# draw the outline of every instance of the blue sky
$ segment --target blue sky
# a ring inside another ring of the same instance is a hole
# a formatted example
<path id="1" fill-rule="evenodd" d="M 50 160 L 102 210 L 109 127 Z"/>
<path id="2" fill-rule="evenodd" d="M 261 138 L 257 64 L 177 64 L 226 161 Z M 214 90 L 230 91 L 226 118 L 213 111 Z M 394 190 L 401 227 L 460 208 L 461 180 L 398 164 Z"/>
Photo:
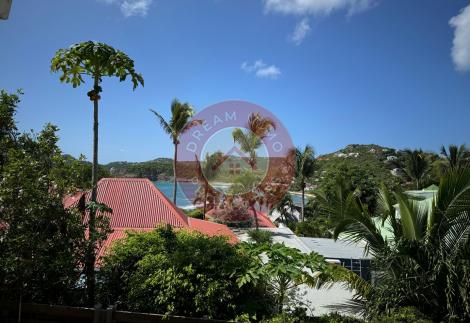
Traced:
<path id="1" fill-rule="evenodd" d="M 135 60 L 136 69 L 144 75 L 145 87 L 132 91 L 131 84 L 106 79 L 103 84 L 100 117 L 100 163 L 118 160 L 139 161 L 172 155 L 171 144 L 148 109 L 153 108 L 168 116 L 170 102 L 175 97 L 189 102 L 199 110 L 222 100 L 242 99 L 261 105 L 275 113 L 288 129 L 296 145 L 312 144 L 320 154 L 331 152 L 351 143 L 374 143 L 397 148 L 416 147 L 437 151 L 441 144 L 470 143 L 470 72 L 470 18 L 470 1 L 459 0 L 214 0 L 113 0 L 49 1 L 17 0 L 13 4 L 9 20 L 0 20 L 1 62 L 0 87 L 11 91 L 21 87 L 25 92 L 17 117 L 21 130 L 39 129 L 48 121 L 60 127 L 60 145 L 64 152 L 77 156 L 82 153 L 91 158 L 92 130 L 92 105 L 86 96 L 90 82 L 77 89 L 59 82 L 59 75 L 49 73 L 50 60 L 56 50 L 80 41 L 95 40 L 107 43 L 125 52 Z"/>

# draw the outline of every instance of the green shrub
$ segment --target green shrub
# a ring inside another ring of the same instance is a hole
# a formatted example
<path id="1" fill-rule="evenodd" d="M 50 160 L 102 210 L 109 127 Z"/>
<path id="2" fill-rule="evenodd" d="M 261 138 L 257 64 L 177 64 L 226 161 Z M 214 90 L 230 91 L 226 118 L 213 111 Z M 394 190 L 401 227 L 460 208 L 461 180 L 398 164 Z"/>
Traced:
<path id="1" fill-rule="evenodd" d="M 272 241 L 272 232 L 265 230 L 260 230 L 252 229 L 248 231 L 248 234 L 251 240 L 257 243 L 271 243 Z"/>
<path id="2" fill-rule="evenodd" d="M 423 314 L 413 307 L 403 307 L 396 309 L 392 309 L 389 314 L 381 315 L 371 320 L 371 322 L 376 323 L 393 323 L 397 322 L 402 323 L 431 323 L 432 321 L 430 320 Z"/>
<path id="3" fill-rule="evenodd" d="M 261 284 L 250 283 L 241 287 L 236 282 L 252 261 L 238 252 L 236 247 L 227 242 L 224 237 L 208 237 L 199 233 L 182 230 L 175 232 L 170 226 L 159 228 L 151 232 L 141 233 L 129 232 L 127 237 L 115 244 L 108 255 L 104 258 L 100 274 L 100 300 L 105 304 L 119 304 L 120 308 L 127 310 L 194 317 L 204 317 L 222 319 L 232 319 L 244 313 L 261 317 L 272 312 L 272 307 L 270 297 Z"/>
<path id="4" fill-rule="evenodd" d="M 332 313 L 324 315 L 315 318 L 310 322 L 319 323 L 360 323 L 364 322 L 364 321 L 355 317 L 342 315 L 338 313 Z"/>
<path id="5" fill-rule="evenodd" d="M 364 321 L 360 319 L 350 316 L 346 316 L 336 313 L 332 313 L 320 316 L 321 317 L 313 317 L 307 316 L 304 309 L 299 308 L 290 313 L 284 313 L 278 314 L 268 319 L 265 319 L 260 322 L 265 323 L 363 323 Z"/>
<path id="6" fill-rule="evenodd" d="M 185 210 L 185 214 L 189 217 L 199 219 L 204 219 L 203 209 L 197 208 L 195 209 L 189 210 Z"/>

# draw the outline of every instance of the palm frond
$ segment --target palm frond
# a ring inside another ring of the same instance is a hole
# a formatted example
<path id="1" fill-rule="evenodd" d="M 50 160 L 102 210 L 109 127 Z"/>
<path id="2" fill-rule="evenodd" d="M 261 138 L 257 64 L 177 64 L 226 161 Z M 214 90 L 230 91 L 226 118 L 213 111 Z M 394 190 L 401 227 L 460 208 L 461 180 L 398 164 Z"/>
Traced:
<path id="1" fill-rule="evenodd" d="M 156 116 L 159 121 L 162 128 L 167 134 L 172 135 L 173 131 L 171 127 L 163 117 L 157 112 L 151 109 L 149 110 Z"/>
<path id="2" fill-rule="evenodd" d="M 419 202 L 412 199 L 402 193 L 396 193 L 395 196 L 399 205 L 401 220 L 403 236 L 407 239 L 411 241 L 416 240 L 420 240 L 424 238 L 427 232 L 428 216 L 430 212 L 428 204 Z"/>

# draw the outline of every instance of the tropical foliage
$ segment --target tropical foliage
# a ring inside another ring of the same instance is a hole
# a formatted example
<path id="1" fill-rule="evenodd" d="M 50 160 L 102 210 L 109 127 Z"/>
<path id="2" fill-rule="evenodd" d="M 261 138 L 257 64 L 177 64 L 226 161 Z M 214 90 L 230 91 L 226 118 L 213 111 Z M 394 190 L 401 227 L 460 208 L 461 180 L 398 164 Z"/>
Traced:
<path id="1" fill-rule="evenodd" d="M 302 304 L 299 294 L 299 289 L 301 285 L 306 285 L 312 287 L 319 287 L 327 281 L 332 281 L 336 275 L 334 266 L 327 263 L 322 256 L 315 253 L 305 254 L 296 249 L 290 248 L 283 244 L 277 243 L 272 244 L 266 243 L 248 244 L 250 243 L 242 243 L 240 247 L 242 253 L 251 259 L 245 273 L 238 278 L 238 282 L 239 286 L 266 279 L 269 288 L 274 295 L 275 299 L 277 312 L 281 313 L 286 309 L 292 309 L 300 305 L 307 306 L 310 304 Z"/>
<path id="2" fill-rule="evenodd" d="M 272 241 L 272 232 L 265 230 L 255 230 L 252 229 L 247 231 L 248 235 L 253 242 L 258 243 L 271 243 Z"/>
<path id="3" fill-rule="evenodd" d="M 441 153 L 445 158 L 446 162 L 446 166 L 451 169 L 453 169 L 464 166 L 468 164 L 470 156 L 470 152 L 464 144 L 459 146 L 455 145 L 449 145 L 448 149 L 444 146 L 441 147 Z"/>
<path id="4" fill-rule="evenodd" d="M 306 145 L 303 150 L 297 149 L 296 148 L 295 152 L 296 174 L 295 172 L 296 177 L 299 182 L 302 195 L 301 210 L 301 221 L 304 221 L 305 197 L 306 180 L 314 175 L 316 167 L 315 159 L 314 154 L 314 149 L 310 145 Z"/>
<path id="5" fill-rule="evenodd" d="M 269 133 L 271 131 L 276 128 L 274 121 L 269 118 L 261 116 L 259 113 L 252 113 L 249 117 L 248 122 L 247 129 L 243 130 L 239 128 L 235 128 L 232 133 L 233 138 L 234 142 L 239 144 L 242 151 L 248 154 L 249 158 L 248 162 L 253 170 L 257 169 L 256 168 L 257 162 L 257 149 L 261 147 L 262 141 Z"/>
<path id="6" fill-rule="evenodd" d="M 57 127 L 47 123 L 41 132 L 19 134 L 14 117 L 20 98 L 19 93 L 10 94 L 2 90 L 0 101 L 0 140 L 6 149 L 2 151 L 2 160 L 0 174 L 0 303 L 7 301 L 37 302 L 74 305 L 80 304 L 84 298 L 82 291 L 77 282 L 81 274 L 86 244 L 85 233 L 86 227 L 83 223 L 81 210 L 64 210 L 62 199 L 77 183 L 82 183 L 83 170 L 68 158 L 63 156 L 58 146 Z M 108 227 L 106 221 L 97 221 L 100 235 L 95 238 L 100 242 L 106 235 Z"/>
<path id="7" fill-rule="evenodd" d="M 269 311 L 271 301 L 268 295 L 264 294 L 261 280 L 259 286 L 250 281 L 240 287 L 237 280 L 245 271 L 251 259 L 239 253 L 236 248 L 221 237 L 209 237 L 193 232 L 182 231 L 174 232 L 168 225 L 147 233 L 138 233 L 128 232 L 127 238 L 116 243 L 107 257 L 105 257 L 101 273 L 102 288 L 101 295 L 103 302 L 118 303 L 121 308 L 136 311 L 211 318 L 229 319 L 245 313 L 251 317 L 257 315 L 261 317 Z"/>
<path id="8" fill-rule="evenodd" d="M 411 150 L 407 149 L 405 152 L 406 156 L 405 167 L 404 169 L 407 175 L 413 180 L 415 184 L 415 188 L 418 189 L 422 188 L 423 181 L 428 174 L 430 170 L 430 162 L 429 160 L 422 150 Z"/>
<path id="9" fill-rule="evenodd" d="M 463 167 L 448 171 L 441 179 L 436 197 L 429 201 L 417 201 L 412 197 L 399 192 L 392 194 L 385 188 L 381 189 L 378 198 L 378 211 L 381 221 L 376 221 L 371 213 L 362 203 L 353 190 L 348 190 L 344 185 L 338 184 L 335 199 L 323 204 L 324 209 L 336 224 L 334 232 L 335 238 L 341 237 L 352 242 L 365 241 L 369 252 L 374 256 L 377 276 L 374 285 L 355 279 L 354 285 L 359 292 L 359 300 L 363 302 L 368 316 L 373 317 L 404 306 L 411 306 L 435 320 L 468 320 L 470 316 L 469 294 L 470 278 L 468 269 L 470 264 L 469 242 L 470 232 L 470 211 L 468 202 L 470 197 L 470 168 Z M 391 238 L 385 238 L 380 229 L 381 222 L 389 223 L 391 230 Z M 394 206 L 395 200 L 398 204 L 399 217 L 397 217 Z"/>

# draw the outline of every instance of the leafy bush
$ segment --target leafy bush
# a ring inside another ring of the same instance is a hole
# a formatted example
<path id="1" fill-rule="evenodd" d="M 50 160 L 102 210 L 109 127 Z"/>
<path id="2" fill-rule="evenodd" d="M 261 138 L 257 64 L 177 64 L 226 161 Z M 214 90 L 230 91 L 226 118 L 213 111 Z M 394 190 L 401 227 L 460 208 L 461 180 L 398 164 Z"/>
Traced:
<path id="1" fill-rule="evenodd" d="M 326 238 L 333 238 L 333 233 L 332 235 L 333 227 L 328 218 L 322 216 L 320 217 L 307 219 L 306 221 L 295 223 L 295 226 L 293 226 L 293 230 L 297 236 L 309 237 Z"/>
<path id="2" fill-rule="evenodd" d="M 265 230 L 260 230 L 252 229 L 248 231 L 248 236 L 249 234 L 250 239 L 257 243 L 271 243 L 272 241 L 272 232 Z"/>
<path id="3" fill-rule="evenodd" d="M 427 201 L 417 202 L 413 197 L 400 192 L 393 194 L 383 187 L 378 198 L 378 209 L 384 221 L 389 221 L 391 237 L 387 239 L 383 237 L 381 230 L 374 222 L 373 215 L 361 202 L 355 191 L 348 191 L 341 185 L 336 186 L 336 197 L 328 201 L 319 196 L 319 200 L 326 203 L 325 208 L 336 223 L 335 236 L 345 233 L 344 238 L 350 242 L 365 241 L 369 252 L 374 258 L 375 270 L 378 274 L 373 284 L 365 281 L 360 281 L 354 276 L 345 277 L 357 291 L 357 296 L 365 305 L 365 311 L 368 318 L 375 318 L 384 314 L 389 314 L 390 309 L 412 306 L 424 313 L 433 321 L 453 320 L 458 321 L 470 321 L 470 259 L 468 231 L 470 226 L 470 207 L 468 203 L 470 191 L 470 167 L 462 167 L 448 170 L 441 179 L 437 195 L 424 207 Z M 396 217 L 396 202 L 401 216 Z"/>
<path id="4" fill-rule="evenodd" d="M 198 233 L 181 230 L 175 233 L 169 225 L 146 233 L 136 233 L 128 232 L 128 236 L 114 245 L 110 253 L 105 257 L 100 277 L 101 285 L 100 297 L 103 303 L 118 303 L 127 310 L 196 317 L 206 316 L 210 318 L 229 319 L 245 313 L 261 317 L 272 310 L 269 296 L 262 287 L 262 283 L 255 286 L 252 282 L 239 288 L 236 280 L 250 263 L 250 259 L 238 253 L 236 247 L 230 244 L 222 237 L 208 237 Z"/>
<path id="5" fill-rule="evenodd" d="M 204 217 L 203 210 L 199 208 L 194 209 L 185 211 L 185 214 L 189 217 L 199 219 L 203 219 Z"/>
<path id="6" fill-rule="evenodd" d="M 350 316 L 346 316 L 336 313 L 332 313 L 320 316 L 321 317 L 310 317 L 305 314 L 305 310 L 301 309 L 297 309 L 291 313 L 285 313 L 279 314 L 267 319 L 260 321 L 263 323 L 363 323 L 364 321 L 360 319 Z"/>
<path id="7" fill-rule="evenodd" d="M 327 263 L 322 256 L 314 252 L 308 254 L 302 253 L 297 249 L 288 247 L 281 243 L 267 244 L 253 244 L 244 242 L 239 245 L 240 252 L 246 257 L 251 260 L 246 266 L 246 270 L 238 279 L 239 286 L 243 286 L 260 280 L 272 290 L 274 296 L 277 313 L 282 313 L 300 304 L 304 304 L 299 291 L 299 286 L 305 284 L 311 287 L 315 287 L 327 282 L 332 281 L 338 272 L 338 267 Z"/>
<path id="8" fill-rule="evenodd" d="M 364 322 L 363 320 L 350 316 L 345 316 L 338 313 L 332 313 L 324 315 L 314 318 L 311 322 L 318 323 L 359 323 Z"/>
<path id="9" fill-rule="evenodd" d="M 371 320 L 371 322 L 376 323 L 397 323 L 395 322 L 404 323 L 431 323 L 432 321 L 430 320 L 423 314 L 413 307 L 404 307 L 396 309 L 392 309 L 389 314 L 385 314 L 377 317 Z"/>

